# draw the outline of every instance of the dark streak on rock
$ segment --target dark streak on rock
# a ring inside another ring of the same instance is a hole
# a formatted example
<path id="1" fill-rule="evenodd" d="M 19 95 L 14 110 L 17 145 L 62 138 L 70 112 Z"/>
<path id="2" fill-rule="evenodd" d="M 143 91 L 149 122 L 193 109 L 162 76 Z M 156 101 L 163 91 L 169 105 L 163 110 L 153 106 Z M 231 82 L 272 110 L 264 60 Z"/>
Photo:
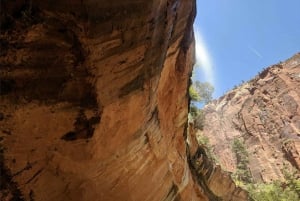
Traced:
<path id="1" fill-rule="evenodd" d="M 120 89 L 119 98 L 123 98 L 122 97 L 127 95 L 133 91 L 140 89 L 144 88 L 143 87 L 144 82 L 145 78 L 144 79 L 144 74 L 141 74 L 139 75 L 134 79 L 125 85 Z"/>
<path id="2" fill-rule="evenodd" d="M 17 185 L 12 179 L 12 178 L 11 174 L 9 170 L 4 164 L 3 148 L 0 143 L 0 182 L 1 200 L 6 200 L 10 197 L 11 198 L 10 201 L 24 201 L 24 199 L 22 195 L 20 190 L 19 190 Z"/>
<path id="3" fill-rule="evenodd" d="M 74 123 L 74 128 L 76 128 L 72 131 L 68 132 L 60 138 L 66 141 L 73 141 L 79 139 L 88 139 L 92 137 L 94 133 L 95 125 L 100 123 L 101 118 L 101 114 L 97 114 L 100 116 L 94 116 L 88 119 L 87 118 L 83 111 L 80 111 L 79 114 Z"/>
<path id="4" fill-rule="evenodd" d="M 178 188 L 176 184 L 175 186 L 174 182 L 170 189 L 166 197 L 167 198 L 165 198 L 161 201 L 180 201 L 177 199 L 178 195 L 177 197 L 178 192 Z"/>
<path id="5" fill-rule="evenodd" d="M 30 201 L 34 201 L 34 193 L 31 189 L 29 195 Z"/>
<path id="6" fill-rule="evenodd" d="M 14 177 L 19 175 L 26 170 L 28 170 L 32 169 L 32 164 L 31 163 L 27 163 L 27 165 L 25 167 L 18 171 L 14 174 L 11 176 Z"/>
<path id="7" fill-rule="evenodd" d="M 0 78 L 0 95 L 5 95 L 13 91 L 15 83 L 16 82 L 12 79 L 6 79 Z"/>
<path id="8" fill-rule="evenodd" d="M 150 121 L 154 119 L 158 121 L 159 123 L 159 117 L 158 119 L 159 113 L 158 109 L 156 106 L 155 109 L 152 111 L 150 119 L 147 121 Z"/>
<path id="9" fill-rule="evenodd" d="M 180 50 L 180 51 L 176 59 L 176 62 L 175 67 L 176 71 L 179 71 L 177 72 L 183 73 L 185 68 L 186 55 L 183 50 Z"/>
<path id="10" fill-rule="evenodd" d="M 148 133 L 145 133 L 145 135 L 144 144 L 148 144 L 149 142 L 149 137 Z"/>
<path id="11" fill-rule="evenodd" d="M 221 199 L 214 194 L 209 188 L 206 182 L 207 180 L 207 173 L 206 175 L 202 174 L 200 170 L 204 168 L 207 169 L 213 169 L 212 166 L 212 162 L 209 162 L 208 156 L 207 156 L 205 151 L 202 147 L 198 147 L 198 149 L 194 156 L 191 156 L 187 146 L 187 150 L 188 162 L 192 175 L 193 180 L 201 186 L 204 190 L 210 201 L 211 200 L 216 201 L 220 201 Z M 202 158 L 204 161 L 200 164 L 197 163 L 198 158 Z M 202 167 L 205 166 L 207 167 Z"/>
<path id="12" fill-rule="evenodd" d="M 68 132 L 61 137 L 61 139 L 65 140 L 66 141 L 72 141 L 77 139 L 77 138 L 76 134 L 77 136 L 76 132 L 72 131 L 71 131 L 69 132 Z"/>
<path id="13" fill-rule="evenodd" d="M 187 52 L 191 44 L 194 40 L 193 24 L 195 16 L 196 16 L 196 0 L 195 2 L 194 0 L 193 5 L 194 3 L 193 8 L 188 18 L 187 23 L 188 21 L 185 31 L 184 36 L 182 40 L 180 45 L 182 49 L 185 53 Z"/>
<path id="14" fill-rule="evenodd" d="M 28 184 L 29 183 L 35 178 L 42 172 L 43 168 L 39 169 L 25 184 Z"/>
<path id="15" fill-rule="evenodd" d="M 0 121 L 4 120 L 4 114 L 2 113 L 0 113 Z"/>
<path id="16" fill-rule="evenodd" d="M 9 130 L 2 130 L 3 133 L 9 135 L 11 135 L 11 131 Z"/>

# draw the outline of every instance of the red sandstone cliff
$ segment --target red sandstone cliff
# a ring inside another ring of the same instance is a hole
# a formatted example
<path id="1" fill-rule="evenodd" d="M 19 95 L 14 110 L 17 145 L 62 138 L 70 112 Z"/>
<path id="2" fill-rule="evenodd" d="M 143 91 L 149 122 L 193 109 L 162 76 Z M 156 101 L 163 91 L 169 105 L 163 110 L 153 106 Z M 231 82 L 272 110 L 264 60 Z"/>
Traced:
<path id="1" fill-rule="evenodd" d="M 206 106 L 204 110 L 206 115 L 203 134 L 209 137 L 212 148 L 217 156 L 222 167 L 229 171 L 235 171 L 237 163 L 235 156 L 232 150 L 232 144 L 234 139 L 244 139 L 247 150 L 249 154 L 249 166 L 251 174 L 255 181 L 262 181 L 267 182 L 284 178 L 283 173 L 283 169 L 293 166 L 299 170 L 300 166 L 300 61 L 300 54 L 296 54 L 295 56 L 286 61 L 270 67 L 264 70 L 252 80 L 230 91 L 219 99 Z"/>
<path id="2" fill-rule="evenodd" d="M 223 173 L 214 170 L 214 166 L 203 162 L 205 154 L 190 151 L 199 149 L 197 144 L 187 146 L 185 141 L 187 124 L 188 100 L 187 90 L 194 59 L 193 21 L 195 14 L 195 0 L 154 0 L 150 1 L 128 0 L 50 1 L 34 1 L 1 1 L 0 68 L 0 95 L 1 185 L 0 200 L 61 201 L 73 200 L 88 201 L 113 201 L 117 200 L 130 201 L 177 201 L 218 200 L 220 196 L 227 200 L 245 200 L 247 195 L 243 192 L 237 191 L 230 181 L 231 188 L 217 184 L 212 185 L 213 181 L 220 181 Z M 211 180 L 211 175 L 215 175 L 216 180 Z"/>

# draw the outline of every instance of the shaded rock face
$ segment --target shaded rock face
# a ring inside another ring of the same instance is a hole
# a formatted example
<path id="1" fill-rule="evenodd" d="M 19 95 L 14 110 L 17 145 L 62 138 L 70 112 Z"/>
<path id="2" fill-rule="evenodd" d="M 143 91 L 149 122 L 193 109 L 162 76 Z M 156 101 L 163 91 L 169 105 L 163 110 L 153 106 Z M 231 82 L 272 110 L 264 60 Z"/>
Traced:
<path id="1" fill-rule="evenodd" d="M 234 201 L 245 201 L 249 200 L 248 193 L 241 188 L 236 186 L 234 182 L 231 178 L 230 173 L 222 170 L 221 166 L 215 164 L 208 156 L 206 152 L 206 148 L 198 145 L 197 139 L 196 137 L 197 131 L 191 123 L 188 128 L 187 145 L 188 143 L 188 151 L 187 153 L 192 174 L 195 181 L 204 191 L 208 198 L 213 201 L 223 200 Z"/>
<path id="2" fill-rule="evenodd" d="M 293 166 L 300 171 L 300 129 L 299 125 L 300 115 L 300 54 L 296 54 L 295 56 L 286 61 L 263 70 L 259 75 L 252 80 L 230 91 L 218 100 L 206 106 L 205 109 L 206 119 L 203 133 L 208 136 L 213 147 L 214 152 L 217 156 L 222 167 L 229 171 L 235 171 L 237 164 L 236 158 L 232 150 L 232 144 L 234 139 L 244 139 L 249 156 L 249 167 L 251 174 L 255 181 L 259 181 L 268 182 L 273 180 L 284 179 L 282 170 Z"/>
<path id="3" fill-rule="evenodd" d="M 1 48 L 0 63 L 1 97 L 0 101 L 1 153 L 1 200 L 23 200 L 60 201 L 73 200 L 88 201 L 92 200 L 111 201 L 119 200 L 134 201 L 208 200 L 206 193 L 192 178 L 186 153 L 185 133 L 188 109 L 188 100 L 187 89 L 194 58 L 193 20 L 195 15 L 195 2 L 191 0 L 155 0 L 151 1 L 127 0 L 123 1 L 115 0 L 65 1 L 34 1 L 1 1 L 1 7 L 5 9 L 0 18 L 1 26 L 0 44 Z"/>

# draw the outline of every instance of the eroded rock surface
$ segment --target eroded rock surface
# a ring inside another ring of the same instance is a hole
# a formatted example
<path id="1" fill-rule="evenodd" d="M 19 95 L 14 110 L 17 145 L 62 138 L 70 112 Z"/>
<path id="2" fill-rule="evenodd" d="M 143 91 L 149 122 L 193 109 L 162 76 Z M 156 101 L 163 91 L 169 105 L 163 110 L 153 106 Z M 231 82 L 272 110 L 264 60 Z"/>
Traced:
<path id="1" fill-rule="evenodd" d="M 196 134 L 197 136 L 197 131 L 191 123 L 188 129 L 189 130 L 187 139 L 188 145 L 188 153 L 187 153 L 192 174 L 195 181 L 203 189 L 210 201 L 222 201 L 226 200 L 231 201 L 248 201 L 248 193 L 244 190 L 236 185 L 232 179 L 230 173 L 223 170 L 220 165 L 216 165 L 214 161 L 208 156 L 206 147 L 198 145 Z"/>
<path id="2" fill-rule="evenodd" d="M 195 1 L 168 1 L 164 0 L 152 1 L 119 1 L 115 0 L 67 1 L 17 1 L 20 2 L 1 1 L 1 25 L 1 53 L 0 58 L 1 100 L 0 104 L 1 120 L 1 200 L 19 199 L 24 200 L 62 201 L 71 200 L 101 200 L 105 201 L 126 200 L 206 200 L 205 192 L 192 181 L 187 161 L 184 134 L 186 125 L 188 105 L 187 87 L 194 58 L 193 21 L 195 14 Z"/>
<path id="3" fill-rule="evenodd" d="M 148 1 L 132 0 L 55 1 L 1 1 L 1 3 L 0 66 L 0 130 L 1 150 L 0 154 L 1 176 L 0 200 L 55 201 L 117 201 L 158 201 L 245 200 L 247 195 L 234 186 L 228 176 L 206 159 L 205 152 L 199 148 L 197 143 L 187 145 L 188 86 L 194 59 L 194 49 L 193 22 L 195 15 L 195 0 L 152 0 Z"/>
<path id="4" fill-rule="evenodd" d="M 251 174 L 255 181 L 259 181 L 268 182 L 274 180 L 284 180 L 283 169 L 288 170 L 292 165 L 300 171 L 300 106 L 300 54 L 296 54 L 295 56 L 286 61 L 270 67 L 264 70 L 252 80 L 230 91 L 218 100 L 213 102 L 205 107 L 206 119 L 203 133 L 209 138 L 215 154 L 216 154 L 222 167 L 229 171 L 235 171 L 237 163 L 235 156 L 232 150 L 232 144 L 234 139 L 244 139 L 247 150 L 249 154 L 249 166 Z"/>

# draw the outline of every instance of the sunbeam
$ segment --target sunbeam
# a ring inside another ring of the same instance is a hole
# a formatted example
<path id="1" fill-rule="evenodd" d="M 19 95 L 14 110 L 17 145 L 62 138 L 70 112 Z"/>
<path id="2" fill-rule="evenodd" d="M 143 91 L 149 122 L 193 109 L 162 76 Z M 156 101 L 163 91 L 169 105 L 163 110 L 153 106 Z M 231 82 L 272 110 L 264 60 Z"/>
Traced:
<path id="1" fill-rule="evenodd" d="M 213 65 L 212 61 L 210 57 L 207 49 L 200 31 L 199 28 L 195 27 L 194 26 L 195 33 L 195 37 L 196 43 L 195 48 L 196 46 L 196 64 L 195 64 L 198 68 L 199 66 L 202 73 L 203 73 L 204 81 L 206 81 L 210 83 L 215 86 L 214 72 Z"/>

